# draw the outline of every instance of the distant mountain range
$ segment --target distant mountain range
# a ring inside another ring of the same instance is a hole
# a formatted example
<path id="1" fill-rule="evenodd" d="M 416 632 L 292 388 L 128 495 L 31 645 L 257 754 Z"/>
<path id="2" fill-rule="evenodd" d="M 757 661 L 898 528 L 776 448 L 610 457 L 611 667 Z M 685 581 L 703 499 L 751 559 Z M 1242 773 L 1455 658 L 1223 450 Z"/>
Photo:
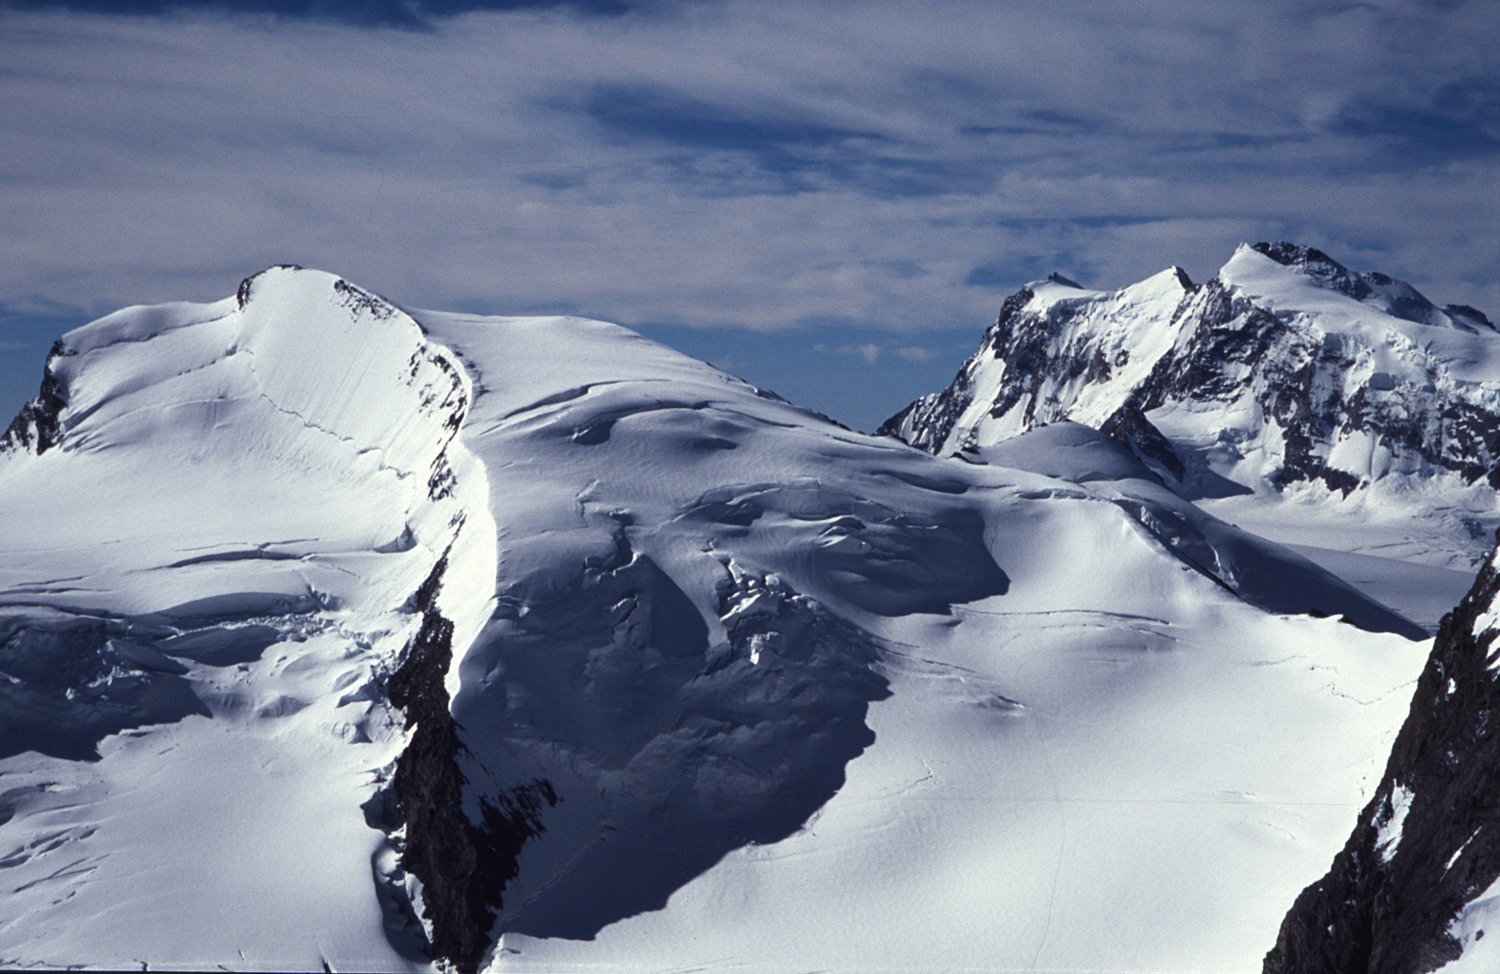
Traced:
<path id="1" fill-rule="evenodd" d="M 1411 970 L 1455 958 L 1483 970 L 1489 887 L 1500 871 L 1487 836 L 1494 567 L 1428 645 L 1488 552 L 1500 472 L 1500 337 L 1484 316 L 1290 244 L 1255 244 L 1200 287 L 1175 268 L 1119 292 L 1087 291 L 1057 276 L 1019 289 L 954 382 L 865 437 L 615 325 L 582 319 L 484 317 L 405 309 L 334 275 L 287 266 L 261 272 L 221 302 L 129 308 L 63 336 L 49 357 L 41 393 L 7 429 L 0 459 L 0 959 L 14 966 L 348 970 L 979 969 L 1194 971 L 1267 970 Z"/>

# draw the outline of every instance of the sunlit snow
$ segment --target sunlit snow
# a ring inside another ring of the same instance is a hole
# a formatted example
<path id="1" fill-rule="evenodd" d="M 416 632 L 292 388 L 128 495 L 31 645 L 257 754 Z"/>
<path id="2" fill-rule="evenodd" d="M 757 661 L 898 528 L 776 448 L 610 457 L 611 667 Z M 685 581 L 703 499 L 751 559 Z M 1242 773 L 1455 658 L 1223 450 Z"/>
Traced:
<path id="1" fill-rule="evenodd" d="M 1182 504 L 1084 433 L 1066 470 L 1056 438 L 978 459 L 936 458 L 892 439 L 861 436 L 614 325 L 572 318 L 487 318 L 400 309 L 322 272 L 277 269 L 253 279 L 239 300 L 127 310 L 71 334 L 53 369 L 70 391 L 58 447 L 0 455 L 0 661 L 8 709 L 30 743 L 0 760 L 1 959 L 15 965 L 344 970 L 431 969 L 417 917 L 424 900 L 373 805 L 408 737 L 382 690 L 418 625 L 411 595 L 446 554 L 441 610 L 456 625 L 448 686 L 464 746 L 465 808 L 539 776 L 560 796 L 522 850 L 484 963 L 492 970 L 1003 970 L 1242 971 L 1257 968 L 1290 901 L 1327 868 L 1376 782 L 1428 648 L 1402 622 L 1304 558 Z M 1323 618 L 1265 606 L 1291 574 L 1343 607 Z M 69 750 L 41 753 L 53 725 L 69 728 Z M 43 672 L 51 663 L 78 668 L 73 683 Z M 1335 616 L 1368 612 L 1362 629 Z"/>

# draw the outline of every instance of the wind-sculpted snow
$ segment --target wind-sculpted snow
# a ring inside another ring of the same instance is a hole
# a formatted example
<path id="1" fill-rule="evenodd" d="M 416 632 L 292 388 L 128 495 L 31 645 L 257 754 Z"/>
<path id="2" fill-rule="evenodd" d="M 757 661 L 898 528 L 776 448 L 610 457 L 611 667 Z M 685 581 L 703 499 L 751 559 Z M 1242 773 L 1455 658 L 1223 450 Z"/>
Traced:
<path id="1" fill-rule="evenodd" d="M 672 893 L 736 848 L 779 841 L 798 830 L 843 784 L 846 765 L 874 741 L 865 723 L 867 706 L 888 695 L 873 635 L 821 601 L 878 617 L 933 610 L 1003 592 L 1008 582 L 983 541 L 983 518 L 950 490 L 911 490 L 928 459 L 873 443 L 608 324 L 573 320 L 467 320 L 424 313 L 424 322 L 463 354 L 480 385 L 469 441 L 490 465 L 493 511 L 501 530 L 500 609 L 464 659 L 454 711 L 473 759 L 465 769 L 478 803 L 521 780 L 546 779 L 560 800 L 541 817 L 547 831 L 522 850 L 520 874 L 506 901 L 499 928 L 542 937 L 593 938 L 608 923 L 665 906 Z M 869 479 L 876 497 L 906 496 L 902 510 L 850 489 L 851 474 Z"/>
<path id="2" fill-rule="evenodd" d="M 497 920 L 502 968 L 547 969 L 583 963 L 636 967 L 642 957 L 764 957 L 772 970 L 809 953 L 808 965 L 862 968 L 910 955 L 871 928 L 909 928 L 910 898 L 855 864 L 889 860 L 900 876 L 932 827 L 1000 870 L 962 906 L 937 893 L 952 877 L 919 881 L 924 896 L 963 917 L 964 936 L 920 939 L 937 966 L 1034 960 L 1044 916 L 1019 905 L 1047 900 L 1032 859 L 986 828 L 978 847 L 960 839 L 970 820 L 913 811 L 965 806 L 953 782 L 992 782 L 996 793 L 1027 800 L 1042 751 L 1031 750 L 1036 720 L 1077 722 L 1078 732 L 1137 694 L 1192 657 L 1205 663 L 1231 644 L 1249 653 L 1226 665 L 1271 678 L 1286 709 L 1229 721 L 1259 755 L 1325 705 L 1390 707 L 1323 694 L 1351 676 L 1302 688 L 1288 664 L 1308 650 L 1273 655 L 1285 637 L 1243 638 L 1265 618 L 1186 557 L 1212 518 L 1180 523 L 1174 537 L 1123 500 L 1122 474 L 1080 483 L 933 456 L 845 431 L 614 326 L 574 319 L 479 319 L 419 312 L 424 324 L 462 356 L 479 390 L 465 437 L 488 465 L 492 508 L 500 532 L 499 609 L 464 657 L 452 712 L 464 731 L 470 819 L 488 796 L 544 779 L 560 800 L 539 812 L 540 831 L 524 845 Z M 1291 575 L 1324 610 L 1414 635 L 1412 627 L 1296 557 L 1220 525 L 1223 572 L 1248 593 Z M 754 867 L 787 844 L 813 848 L 831 875 L 866 875 L 858 894 Z M 868 950 L 812 934 L 793 918 L 853 897 L 878 921 L 858 921 Z M 1332 619 L 1316 623 L 1320 646 L 1364 645 L 1368 679 L 1404 652 Z M 1205 656 L 1180 648 L 1204 638 L 1175 627 L 1201 610 L 1233 616 L 1239 635 Z M 915 801 L 873 805 L 864 825 L 826 825 L 853 786 L 855 797 L 888 788 Z M 1085 964 L 1093 923 L 1076 914 L 1042 943 L 1075 943 L 1057 956 Z M 1242 678 L 1192 664 L 1182 702 L 1215 697 Z M 902 717 L 923 699 L 936 726 L 969 728 L 929 750 Z M 763 889 L 719 919 L 721 891 Z M 1380 754 L 1379 743 L 1339 773 L 1316 772 L 1322 788 Z M 979 916 L 1015 908 L 1016 922 L 993 929 Z M 950 761 L 973 771 L 934 776 L 929 765 Z M 1151 896 L 1141 908 L 1172 916 L 1177 908 Z M 1150 939 L 1140 958 L 1160 959 L 1161 940 Z M 867 848 L 851 837 L 869 830 L 884 837 Z M 1275 924 L 1275 907 L 1260 921 L 1263 938 Z M 850 779 L 871 766 L 880 784 Z M 1119 763 L 1119 742 L 1096 752 Z M 555 946 L 581 939 L 599 952 Z M 1243 957 L 1264 949 L 1247 937 Z M 811 837 L 831 827 L 827 848 Z"/>
<path id="3" fill-rule="evenodd" d="M 1212 517 L 1166 487 L 1128 448 L 1101 432 L 1065 420 L 971 453 L 975 460 L 1034 471 L 1091 487 L 1129 514 L 1149 534 L 1188 563 L 1251 604 L 1272 612 L 1335 616 L 1368 630 L 1398 632 L 1416 640 L 1425 638 L 1423 629 L 1365 596 L 1344 581 L 1293 552 Z"/>
<path id="4" fill-rule="evenodd" d="M 1392 737 L 1423 652 L 1402 621 L 1284 550 L 1198 512 L 1114 442 L 1063 426 L 974 457 L 939 458 L 888 438 L 865 437 L 616 326 L 573 318 L 496 318 L 401 310 L 329 274 L 273 268 L 219 304 L 130 309 L 68 336 L 49 366 L 50 387 L 1 461 L 0 666 L 29 734 L 0 765 L 1 960 L 13 964 L 287 969 L 630 970 L 660 967 L 864 970 L 895 967 L 1174 970 L 1242 969 L 1265 951 L 1288 900 L 1327 864 Z"/>

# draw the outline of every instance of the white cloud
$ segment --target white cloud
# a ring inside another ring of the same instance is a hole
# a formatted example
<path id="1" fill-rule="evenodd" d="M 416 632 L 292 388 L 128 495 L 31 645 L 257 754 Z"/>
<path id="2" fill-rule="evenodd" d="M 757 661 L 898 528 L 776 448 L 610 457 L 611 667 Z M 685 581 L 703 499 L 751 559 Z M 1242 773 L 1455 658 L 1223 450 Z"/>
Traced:
<path id="1" fill-rule="evenodd" d="M 874 365 L 883 351 L 882 345 L 872 343 L 849 343 L 832 346 L 822 343 L 814 345 L 813 349 L 816 353 L 856 357 L 860 358 L 868 365 Z"/>
<path id="2" fill-rule="evenodd" d="M 914 362 L 927 362 L 936 359 L 939 353 L 927 348 L 915 346 L 907 346 L 896 349 L 896 354 L 903 359 Z"/>
<path id="3" fill-rule="evenodd" d="M 243 276 L 282 260 L 327 267 L 410 305 L 572 311 L 620 320 L 775 328 L 818 322 L 856 323 L 895 332 L 984 328 L 1007 289 L 962 286 L 975 266 L 1017 285 L 1057 269 L 1091 286 L 1120 286 L 1176 262 L 1198 280 L 1214 271 L 1239 240 L 1286 236 L 1318 245 L 1346 262 L 1406 277 L 1436 300 L 1469 302 L 1500 318 L 1499 152 L 1443 102 L 1444 86 L 1494 75 L 1490 57 L 1500 26 L 1483 4 L 1356 6 L 1276 1 L 1247 8 L 1221 3 L 992 4 L 975 1 L 913 4 L 694 4 L 674 14 L 591 20 L 536 12 L 465 15 L 425 33 L 219 16 L 139 18 L 0 12 L 0 224 L 0 292 L 89 306 L 226 295 Z M 1420 126 L 1426 117 L 1470 133 L 1451 158 L 1402 163 L 1401 125 Z"/>

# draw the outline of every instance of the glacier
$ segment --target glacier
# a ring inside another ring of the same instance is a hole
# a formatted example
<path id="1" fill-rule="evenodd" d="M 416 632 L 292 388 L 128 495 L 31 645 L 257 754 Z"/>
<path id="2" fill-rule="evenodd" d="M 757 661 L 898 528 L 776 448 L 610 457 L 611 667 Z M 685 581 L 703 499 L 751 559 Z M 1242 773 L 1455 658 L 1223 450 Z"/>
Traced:
<path id="1" fill-rule="evenodd" d="M 1296 894 L 1323 873 L 1374 790 L 1430 647 L 1423 629 L 1303 554 L 1231 524 L 1134 440 L 1100 434 L 1085 412 L 939 456 L 890 436 L 866 437 L 613 324 L 577 318 L 488 317 L 403 308 L 327 272 L 279 266 L 249 279 L 223 302 L 129 308 L 64 336 L 49 359 L 42 395 L 12 423 L 0 461 L 0 664 L 6 746 L 0 756 L 0 960 L 12 965 L 313 970 L 829 969 L 1244 970 L 1259 963 Z M 1447 330 L 1477 341 L 1483 323 L 1450 309 Z"/>
<path id="2" fill-rule="evenodd" d="M 1175 267 L 1117 291 L 1091 291 L 1057 275 L 1021 288 L 1005 301 L 997 320 L 948 388 L 913 402 L 879 430 L 938 455 L 980 449 L 1048 424 L 1070 419 L 1102 431 L 1126 445 L 1162 482 L 1202 510 L 1294 549 L 1339 576 L 1359 578 L 1369 592 L 1435 632 L 1440 618 L 1459 601 L 1488 552 L 1500 518 L 1494 498 L 1500 470 L 1500 335 L 1481 312 L 1461 306 L 1438 307 L 1410 286 L 1378 272 L 1356 274 L 1317 249 L 1282 242 L 1241 245 L 1215 277 L 1200 286 Z"/>

